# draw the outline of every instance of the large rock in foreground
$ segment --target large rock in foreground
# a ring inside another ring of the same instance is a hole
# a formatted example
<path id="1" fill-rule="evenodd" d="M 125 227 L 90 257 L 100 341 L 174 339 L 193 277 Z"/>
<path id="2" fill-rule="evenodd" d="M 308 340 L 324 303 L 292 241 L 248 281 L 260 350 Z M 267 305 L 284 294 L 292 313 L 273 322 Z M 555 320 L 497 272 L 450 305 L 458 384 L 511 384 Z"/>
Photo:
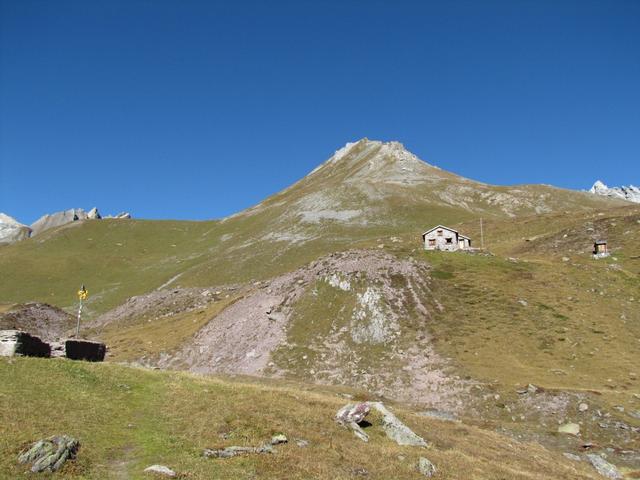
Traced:
<path id="1" fill-rule="evenodd" d="M 100 362 L 104 360 L 106 353 L 106 346 L 104 343 L 85 340 L 69 339 L 65 341 L 65 357 L 74 360 L 80 360 Z"/>
<path id="2" fill-rule="evenodd" d="M 80 445 L 77 440 L 66 435 L 61 435 L 51 437 L 34 443 L 28 450 L 22 452 L 18 457 L 18 461 L 23 464 L 28 463 L 32 463 L 31 472 L 53 472 L 59 470 L 67 460 L 75 458 Z"/>
<path id="3" fill-rule="evenodd" d="M 49 357 L 51 352 L 50 346 L 39 338 L 23 331 L 17 330 L 0 330 L 0 356 L 14 356 L 18 355 L 22 356 L 45 357 Z"/>

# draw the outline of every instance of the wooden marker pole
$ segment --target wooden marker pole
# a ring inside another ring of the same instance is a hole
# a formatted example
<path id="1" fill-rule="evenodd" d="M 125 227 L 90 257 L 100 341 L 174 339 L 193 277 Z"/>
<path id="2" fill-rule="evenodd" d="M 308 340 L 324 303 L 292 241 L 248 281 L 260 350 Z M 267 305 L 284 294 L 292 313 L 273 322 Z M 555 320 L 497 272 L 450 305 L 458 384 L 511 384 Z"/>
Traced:
<path id="1" fill-rule="evenodd" d="M 480 221 L 480 225 L 481 243 L 481 249 L 484 250 L 484 244 L 483 227 L 483 220 L 481 216 Z"/>

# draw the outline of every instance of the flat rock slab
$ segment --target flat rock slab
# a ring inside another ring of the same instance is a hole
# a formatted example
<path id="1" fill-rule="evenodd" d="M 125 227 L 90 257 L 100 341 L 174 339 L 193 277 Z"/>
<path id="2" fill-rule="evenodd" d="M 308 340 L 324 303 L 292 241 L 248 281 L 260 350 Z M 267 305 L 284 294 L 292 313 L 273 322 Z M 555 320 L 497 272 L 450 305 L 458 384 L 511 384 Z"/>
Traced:
<path id="1" fill-rule="evenodd" d="M 19 463 L 25 464 L 29 463 L 32 464 L 31 471 L 36 473 L 39 472 L 53 472 L 59 470 L 67 460 L 75 458 L 80 445 L 77 440 L 66 435 L 59 435 L 50 437 L 36 442 L 28 449 L 22 452 L 18 457 Z"/>
<path id="2" fill-rule="evenodd" d="M 607 478 L 614 480 L 622 480 L 623 478 L 622 474 L 618 471 L 616 467 L 607 461 L 599 455 L 595 454 L 587 454 L 586 456 L 588 460 L 600 475 Z"/>
<path id="3" fill-rule="evenodd" d="M 74 360 L 80 360 L 100 362 L 104 360 L 106 353 L 106 346 L 104 343 L 85 340 L 69 339 L 65 341 L 65 357 Z"/>
<path id="4" fill-rule="evenodd" d="M 175 472 L 169 468 L 163 465 L 152 465 L 144 469 L 144 472 L 168 477 L 173 478 L 177 476 Z"/>
<path id="5" fill-rule="evenodd" d="M 231 458 L 239 455 L 254 454 L 269 454 L 273 453 L 273 448 L 269 444 L 259 447 L 252 447 L 232 446 L 221 449 L 205 449 L 203 453 L 204 457 L 223 458 Z"/>
<path id="6" fill-rule="evenodd" d="M 17 356 L 49 357 L 51 352 L 50 346 L 39 338 L 21 330 L 0 330 L 0 356 Z"/>

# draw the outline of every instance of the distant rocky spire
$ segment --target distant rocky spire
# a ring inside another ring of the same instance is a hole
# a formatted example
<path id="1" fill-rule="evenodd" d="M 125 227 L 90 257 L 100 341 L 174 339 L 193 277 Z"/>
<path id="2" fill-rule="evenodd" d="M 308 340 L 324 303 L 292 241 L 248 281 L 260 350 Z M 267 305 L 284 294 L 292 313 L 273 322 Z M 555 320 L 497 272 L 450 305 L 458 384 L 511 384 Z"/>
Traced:
<path id="1" fill-rule="evenodd" d="M 609 187 L 599 179 L 593 185 L 589 191 L 590 193 L 598 195 L 611 197 L 625 200 L 636 203 L 640 203 L 640 188 L 632 185 L 617 187 Z"/>

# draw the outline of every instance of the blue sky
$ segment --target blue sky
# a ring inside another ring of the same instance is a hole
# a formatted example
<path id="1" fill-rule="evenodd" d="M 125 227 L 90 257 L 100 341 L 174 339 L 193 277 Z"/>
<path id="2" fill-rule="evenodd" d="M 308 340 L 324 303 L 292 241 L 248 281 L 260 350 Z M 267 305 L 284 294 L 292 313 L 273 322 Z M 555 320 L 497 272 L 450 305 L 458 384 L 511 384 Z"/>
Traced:
<path id="1" fill-rule="evenodd" d="M 139 218 L 209 219 L 224 216 L 249 206 L 296 181 L 346 143 L 363 137 L 400 141 L 422 159 L 464 176 L 496 184 L 547 183 L 570 188 L 588 188 L 598 177 L 609 184 L 640 183 L 640 2 L 634 0 L 410 1 L 172 1 L 154 0 L 66 1 L 0 0 L 0 210 L 28 224 L 44 213 L 74 207 L 99 207 L 105 214 L 128 210 Z"/>

